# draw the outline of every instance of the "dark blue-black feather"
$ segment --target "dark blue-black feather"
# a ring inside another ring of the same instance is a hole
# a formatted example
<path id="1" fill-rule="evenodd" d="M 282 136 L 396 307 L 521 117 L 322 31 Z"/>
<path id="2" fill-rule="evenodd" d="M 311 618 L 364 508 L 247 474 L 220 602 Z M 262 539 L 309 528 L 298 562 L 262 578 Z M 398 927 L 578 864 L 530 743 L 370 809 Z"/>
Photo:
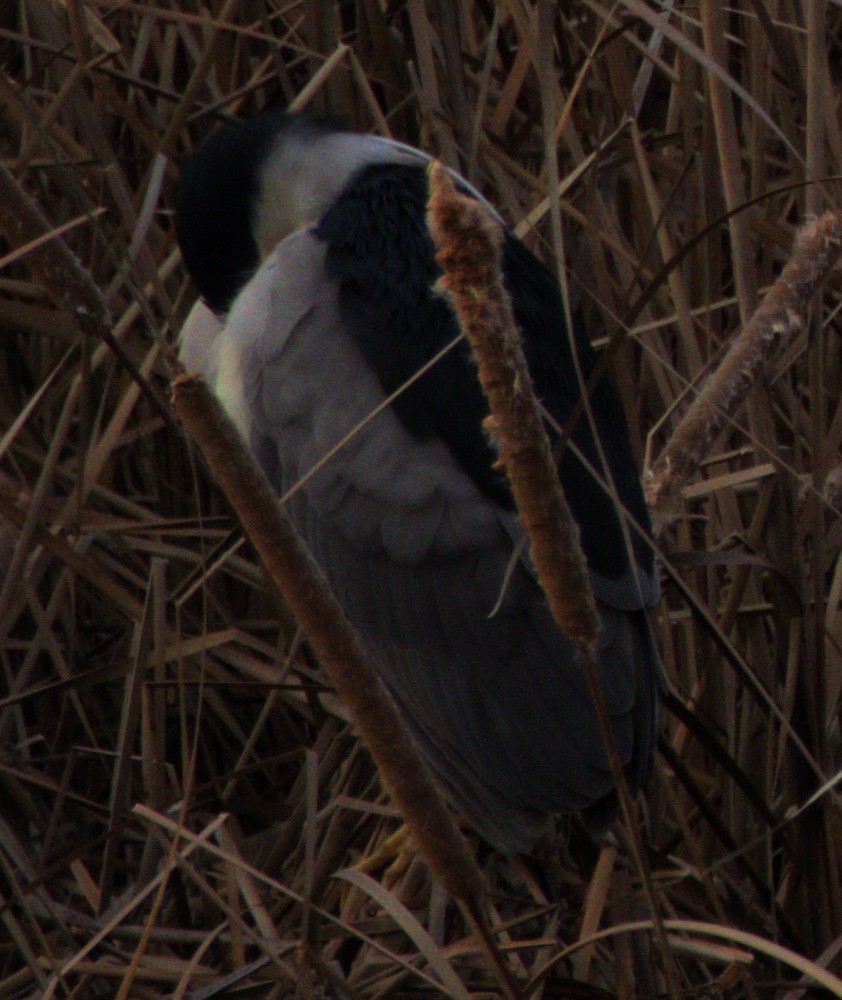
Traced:
<path id="1" fill-rule="evenodd" d="M 459 334 L 450 305 L 432 289 L 440 273 L 425 222 L 428 183 L 422 167 L 378 163 L 361 170 L 319 222 L 316 233 L 325 242 L 327 276 L 338 285 L 341 317 L 387 394 L 395 391 Z M 394 401 L 393 407 L 406 428 L 423 440 L 439 435 L 484 494 L 507 510 L 514 506 L 505 478 L 494 466 L 496 456 L 481 426 L 488 409 L 476 376 L 469 345 L 462 341 Z M 560 291 L 544 265 L 514 237 L 507 233 L 503 249 L 503 275 L 523 337 L 527 359 L 538 396 L 558 423 L 564 425 L 580 395 Z M 583 546 L 592 571 L 609 578 L 617 578 L 628 570 L 627 548 L 615 504 L 569 448 L 559 462 L 560 478 L 573 513 L 581 529 Z M 643 528 L 648 527 L 648 517 L 620 403 L 604 379 L 592 395 L 592 407 L 600 439 L 621 501 Z M 580 417 L 571 439 L 596 469 L 602 468 L 587 416 Z M 575 347 L 585 378 L 593 371 L 596 355 L 579 327 L 574 330 Z M 643 539 L 631 532 L 637 563 L 651 572 L 652 558 Z"/>

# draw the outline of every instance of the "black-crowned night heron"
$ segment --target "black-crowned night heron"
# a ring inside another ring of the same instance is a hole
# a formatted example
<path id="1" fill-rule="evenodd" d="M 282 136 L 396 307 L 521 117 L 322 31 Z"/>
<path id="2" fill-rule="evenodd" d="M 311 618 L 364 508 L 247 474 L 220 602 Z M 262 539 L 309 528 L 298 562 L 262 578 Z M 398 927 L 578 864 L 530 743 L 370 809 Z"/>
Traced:
<path id="1" fill-rule="evenodd" d="M 481 425 L 488 410 L 464 339 L 369 422 L 364 419 L 458 335 L 456 320 L 447 301 L 433 290 L 438 272 L 425 222 L 427 156 L 399 143 L 352 133 L 311 117 L 277 111 L 217 130 L 187 165 L 179 186 L 176 222 L 184 259 L 207 307 L 197 306 L 183 331 L 182 360 L 209 380 L 281 494 L 289 490 L 360 424 L 349 440 L 293 493 L 287 510 L 358 630 L 446 796 L 489 842 L 503 852 L 529 849 L 543 831 L 548 813 L 582 811 L 597 821 L 610 814 L 615 794 L 603 741 L 580 666 L 550 615 L 525 551 L 509 566 L 521 535 L 510 494 Z M 580 419 L 559 463 L 560 479 L 579 528 L 602 621 L 598 668 L 612 722 L 614 739 L 632 787 L 639 788 L 652 762 L 659 669 L 645 610 L 658 595 L 653 558 L 634 526 L 622 527 L 615 501 L 586 465 L 603 468 L 587 416 Z M 556 422 L 563 426 L 580 395 L 561 296 L 549 272 L 512 234 L 505 235 L 503 269 L 538 395 Z M 621 407 L 604 380 L 592 395 L 592 412 L 615 491 L 638 525 L 649 523 Z M 578 328 L 572 338 L 586 377 L 595 364 L 591 345 Z"/>

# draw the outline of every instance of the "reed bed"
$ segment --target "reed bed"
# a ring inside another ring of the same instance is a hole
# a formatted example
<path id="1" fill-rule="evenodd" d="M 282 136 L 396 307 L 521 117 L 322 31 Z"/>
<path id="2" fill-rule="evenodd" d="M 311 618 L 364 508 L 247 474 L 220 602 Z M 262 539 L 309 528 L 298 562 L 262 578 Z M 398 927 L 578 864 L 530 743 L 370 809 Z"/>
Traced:
<path id="1" fill-rule="evenodd" d="M 177 253 L 171 209 L 180 166 L 218 121 L 280 103 L 309 107 L 425 148 L 479 187 L 563 282 L 620 388 L 642 468 L 653 468 L 685 412 L 789 260 L 803 223 L 839 206 L 842 147 L 839 107 L 842 8 L 815 0 L 703 0 L 700 8 L 644 0 L 537 0 L 294 2 L 283 0 L 9 0 L 0 7 L 0 153 L 4 170 L 0 211 L 0 885 L 0 997 L 493 997 L 511 994 L 451 899 L 412 850 L 395 866 L 385 847 L 401 822 L 344 711 L 170 407 L 171 346 L 195 295 Z M 794 311 L 785 343 L 773 343 L 740 407 L 728 407 L 696 470 L 656 512 L 664 594 L 654 617 L 667 678 L 658 761 L 639 819 L 647 857 L 641 868 L 623 824 L 601 851 L 567 820 L 530 857 L 502 858 L 468 835 L 482 870 L 495 939 L 522 997 L 745 997 L 842 995 L 842 821 L 838 783 L 842 761 L 842 369 L 837 311 L 842 283 L 832 267 L 809 304 Z"/>

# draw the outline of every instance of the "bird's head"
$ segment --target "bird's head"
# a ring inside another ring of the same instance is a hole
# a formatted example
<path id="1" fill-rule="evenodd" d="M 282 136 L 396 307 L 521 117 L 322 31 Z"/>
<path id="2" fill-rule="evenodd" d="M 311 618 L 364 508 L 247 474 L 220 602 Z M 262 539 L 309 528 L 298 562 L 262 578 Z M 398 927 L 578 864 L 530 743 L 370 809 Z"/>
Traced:
<path id="1" fill-rule="evenodd" d="M 312 115 L 272 109 L 246 122 L 228 122 L 215 131 L 189 161 L 180 179 L 176 200 L 176 226 L 183 257 L 204 301 L 218 316 L 226 313 L 237 294 L 276 245 L 290 233 L 316 222 L 357 172 L 368 164 L 379 162 L 424 162 L 421 154 L 397 143 L 346 131 L 333 122 Z"/>

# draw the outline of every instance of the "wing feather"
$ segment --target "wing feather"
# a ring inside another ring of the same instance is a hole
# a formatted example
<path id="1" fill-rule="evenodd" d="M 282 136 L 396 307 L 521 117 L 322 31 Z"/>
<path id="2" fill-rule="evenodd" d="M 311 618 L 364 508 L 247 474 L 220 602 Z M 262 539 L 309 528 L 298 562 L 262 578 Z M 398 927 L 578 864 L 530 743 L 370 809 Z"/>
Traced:
<path id="1" fill-rule="evenodd" d="M 227 349 L 239 358 L 239 387 L 224 389 L 251 416 L 247 432 L 257 454 L 263 455 L 282 495 L 291 491 L 289 513 L 363 637 L 446 794 L 486 837 L 503 850 L 526 849 L 543 826 L 545 812 L 583 809 L 611 791 L 612 782 L 587 690 L 569 642 L 555 628 L 525 558 L 516 562 L 501 608 L 492 616 L 518 534 L 440 440 L 414 437 L 389 407 L 367 420 L 385 394 L 340 318 L 337 287 L 324 273 L 324 244 L 310 231 L 301 231 L 279 245 L 232 308 L 225 330 Z M 625 613 L 604 605 L 600 668 L 620 754 L 640 779 L 648 764 L 649 747 L 641 748 L 641 736 L 650 730 L 655 701 L 652 656 L 643 612 Z M 301 483 L 326 453 L 350 434 L 342 448 Z"/>

